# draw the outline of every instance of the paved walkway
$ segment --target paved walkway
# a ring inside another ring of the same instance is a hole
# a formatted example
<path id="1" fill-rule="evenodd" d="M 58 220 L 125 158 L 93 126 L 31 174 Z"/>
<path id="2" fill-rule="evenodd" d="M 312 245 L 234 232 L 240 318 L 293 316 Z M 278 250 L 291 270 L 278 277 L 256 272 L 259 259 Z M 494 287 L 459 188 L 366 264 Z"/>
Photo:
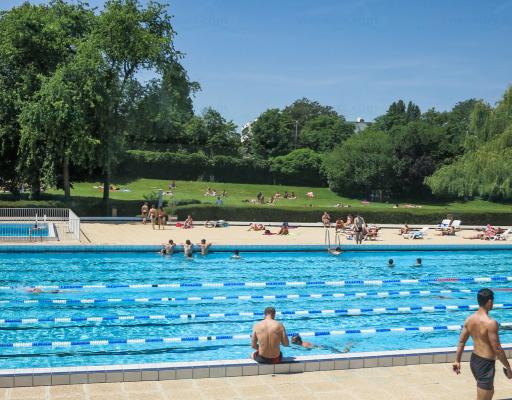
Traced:
<path id="1" fill-rule="evenodd" d="M 452 373 L 450 364 L 440 364 L 333 371 L 313 372 L 285 375 L 272 375 L 171 381 L 98 384 L 45 387 L 4 389 L 0 389 L 0 400 L 27 400 L 141 400 L 202 399 L 206 400 L 253 399 L 289 399 L 294 400 L 319 399 L 323 400 L 336 399 L 352 400 L 367 399 L 450 399 L 475 399 L 475 385 L 467 363 L 463 363 L 463 374 L 457 376 Z M 507 381 L 499 369 L 496 375 L 496 390 L 495 399 L 512 399 L 512 381 Z"/>

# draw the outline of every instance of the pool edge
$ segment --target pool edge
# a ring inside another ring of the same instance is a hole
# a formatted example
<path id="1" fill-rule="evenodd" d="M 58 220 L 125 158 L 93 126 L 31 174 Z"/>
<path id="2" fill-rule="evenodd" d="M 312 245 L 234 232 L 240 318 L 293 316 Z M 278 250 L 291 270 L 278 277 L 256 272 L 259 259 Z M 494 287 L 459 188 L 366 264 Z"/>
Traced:
<path id="1" fill-rule="evenodd" d="M 90 245 L 86 244 L 74 245 L 58 244 L 60 245 L 32 244 L 0 244 L 0 253 L 64 253 L 75 252 L 79 253 L 100 252 L 159 252 L 163 245 Z M 470 251 L 493 250 L 512 250 L 512 243 L 487 243 L 485 244 L 422 244 L 386 245 L 382 244 L 360 245 L 341 245 L 343 250 L 349 252 L 408 251 Z M 208 252 L 215 253 L 233 252 L 235 250 L 242 252 L 324 252 L 326 249 L 326 245 L 212 245 Z M 177 245 L 174 253 L 182 253 L 182 245 Z M 196 244 L 193 251 L 198 253 L 199 249 Z"/>
<path id="2" fill-rule="evenodd" d="M 0 370 L 0 388 L 44 386 L 123 382 L 213 378 L 296 373 L 320 371 L 402 366 L 425 364 L 450 363 L 455 359 L 456 346 L 446 348 L 418 349 L 391 351 L 369 352 L 291 357 L 287 357 L 283 363 L 273 365 L 259 364 L 250 359 L 205 361 L 201 362 L 185 362 L 89 366 L 71 367 L 14 369 L 6 369 Z M 508 358 L 512 357 L 512 343 L 502 345 Z M 473 347 L 468 347 L 463 354 L 462 361 L 468 361 Z"/>

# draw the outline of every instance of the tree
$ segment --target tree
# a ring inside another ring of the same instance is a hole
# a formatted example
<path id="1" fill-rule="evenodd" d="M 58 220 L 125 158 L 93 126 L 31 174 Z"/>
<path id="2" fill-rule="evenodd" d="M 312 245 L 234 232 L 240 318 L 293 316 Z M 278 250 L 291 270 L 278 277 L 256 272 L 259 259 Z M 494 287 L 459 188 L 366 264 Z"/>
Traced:
<path id="1" fill-rule="evenodd" d="M 421 112 L 418 106 L 412 102 L 408 103 L 407 108 L 403 100 L 399 100 L 392 103 L 385 114 L 376 118 L 374 125 L 375 129 L 387 132 L 395 126 L 404 125 L 409 122 L 414 121 L 420 118 Z"/>
<path id="2" fill-rule="evenodd" d="M 23 156 L 18 167 L 19 171 L 25 176 L 55 186 L 59 173 L 62 178 L 65 199 L 70 198 L 70 163 L 90 169 L 94 166 L 95 150 L 99 142 L 95 139 L 96 117 L 96 109 L 103 109 L 106 89 L 103 85 L 104 81 L 102 74 L 106 69 L 102 59 L 96 50 L 81 45 L 73 62 L 61 65 L 51 77 L 44 78 L 42 85 L 31 102 L 24 107 L 20 117 L 21 134 L 20 151 Z"/>
<path id="3" fill-rule="evenodd" d="M 316 101 L 312 101 L 306 98 L 302 98 L 297 100 L 288 106 L 283 109 L 283 113 L 288 115 L 292 121 L 299 121 L 299 126 L 303 127 L 308 121 L 316 117 L 321 116 L 331 116 L 336 117 L 338 115 L 334 109 L 330 106 L 325 106 Z"/>
<path id="4" fill-rule="evenodd" d="M 350 123 L 346 122 L 344 118 L 336 116 L 321 115 L 307 121 L 301 132 L 299 138 L 299 142 L 302 147 L 306 147 L 317 152 L 325 152 L 333 149 L 340 144 L 354 133 L 354 125 Z"/>
<path id="5" fill-rule="evenodd" d="M 444 129 L 438 126 L 434 126 L 422 121 L 415 121 L 402 126 L 394 126 L 389 133 L 393 147 L 393 169 L 395 173 L 396 183 L 395 192 L 405 194 L 409 196 L 416 196 L 426 194 L 426 188 L 424 184 L 425 177 L 429 176 L 443 163 L 445 159 L 451 156 Z"/>
<path id="6" fill-rule="evenodd" d="M 206 144 L 206 148 L 212 158 L 215 155 L 238 155 L 241 143 L 239 134 L 236 131 L 236 125 L 231 121 L 226 121 L 219 112 L 210 107 L 205 110 L 202 115 L 208 138 Z"/>
<path id="7" fill-rule="evenodd" d="M 18 158 L 21 128 L 19 119 L 25 105 L 29 103 L 40 88 L 42 80 L 46 77 L 51 76 L 59 65 L 74 57 L 77 43 L 90 31 L 93 14 L 85 5 L 79 2 L 74 5 L 68 4 L 61 0 L 52 0 L 49 5 L 32 5 L 27 2 L 0 15 L 0 96 L 0 165 L 3 183 L 7 185 L 13 193 L 17 193 L 20 184 L 23 180 L 30 181 L 32 189 L 31 196 L 37 197 L 40 191 L 39 172 L 35 170 L 33 176 L 22 176 L 17 172 L 19 160 L 23 160 L 23 154 Z"/>
<path id="8" fill-rule="evenodd" d="M 324 167 L 331 190 L 342 195 L 352 196 L 357 195 L 366 195 L 375 190 L 391 190 L 393 183 L 393 147 L 389 136 L 383 132 L 375 131 L 370 128 L 360 134 L 352 136 L 325 157 Z"/>
<path id="9" fill-rule="evenodd" d="M 325 178 L 322 172 L 322 164 L 323 160 L 321 155 L 310 149 L 297 149 L 286 155 L 273 158 L 270 162 L 270 170 L 278 182 L 287 182 L 305 186 L 310 185 L 319 186 L 323 186 L 325 182 Z"/>
<path id="10" fill-rule="evenodd" d="M 135 80 L 132 84 L 132 93 L 129 97 L 135 99 L 135 106 L 128 116 L 127 129 L 127 144 L 128 148 L 159 150 L 175 150 L 179 148 L 188 146 L 184 136 L 185 125 L 190 121 L 194 114 L 192 100 L 192 96 L 200 88 L 198 83 L 190 81 L 184 67 L 176 60 L 163 72 L 161 79 L 153 79 L 144 86 Z"/>
<path id="11" fill-rule="evenodd" d="M 171 24 L 171 18 L 166 11 L 166 6 L 155 2 L 150 2 L 144 9 L 137 0 L 108 0 L 104 9 L 99 15 L 90 39 L 101 53 L 108 67 L 106 78 L 106 84 L 110 101 L 105 112 L 110 122 L 109 126 L 103 126 L 99 134 L 101 145 L 98 152 L 98 162 L 103 172 L 103 199 L 108 201 L 111 175 L 119 152 L 122 147 L 123 132 L 126 128 L 125 124 L 133 103 L 127 90 L 131 82 L 136 79 L 136 74 L 142 70 L 149 70 L 154 71 L 161 75 L 165 71 L 173 64 L 180 55 L 173 47 L 174 31 Z"/>
<path id="12" fill-rule="evenodd" d="M 252 155 L 265 159 L 289 153 L 293 149 L 292 132 L 292 122 L 288 114 L 283 113 L 278 109 L 269 109 L 260 115 L 254 123 L 252 127 L 250 138 L 250 150 Z"/>
<path id="13" fill-rule="evenodd" d="M 508 88 L 501 100 L 494 109 L 484 102 L 479 101 L 475 103 L 469 119 L 469 135 L 466 141 L 466 152 L 452 163 L 442 167 L 426 179 L 426 183 L 435 195 L 464 198 L 471 198 L 475 196 L 485 197 L 491 200 L 512 200 L 512 181 L 510 177 L 510 171 L 512 167 L 512 88 Z"/>
<path id="14" fill-rule="evenodd" d="M 283 109 L 283 114 L 286 114 L 292 122 L 294 129 L 297 128 L 297 135 L 299 134 L 308 121 L 320 116 L 338 117 L 338 115 L 332 107 L 322 105 L 316 101 L 312 101 L 306 98 L 302 98 L 297 100 Z"/>

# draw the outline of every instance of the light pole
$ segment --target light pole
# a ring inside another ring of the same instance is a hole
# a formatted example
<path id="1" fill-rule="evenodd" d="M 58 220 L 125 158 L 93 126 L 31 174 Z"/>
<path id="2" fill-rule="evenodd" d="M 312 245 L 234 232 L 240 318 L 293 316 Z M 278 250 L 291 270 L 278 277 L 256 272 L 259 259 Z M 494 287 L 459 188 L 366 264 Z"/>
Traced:
<path id="1" fill-rule="evenodd" d="M 295 149 L 297 149 L 298 133 L 298 120 L 295 120 Z"/>

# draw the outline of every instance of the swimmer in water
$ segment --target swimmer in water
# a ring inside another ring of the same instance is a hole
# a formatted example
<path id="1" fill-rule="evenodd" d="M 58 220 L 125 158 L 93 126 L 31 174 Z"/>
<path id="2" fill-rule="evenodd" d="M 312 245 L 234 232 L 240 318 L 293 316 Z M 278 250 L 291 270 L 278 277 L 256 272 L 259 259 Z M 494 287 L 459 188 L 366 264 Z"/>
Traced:
<path id="1" fill-rule="evenodd" d="M 193 246 L 190 240 L 187 239 L 184 245 L 183 244 L 184 253 L 185 257 L 190 260 L 192 260 L 193 248 Z"/>
<path id="2" fill-rule="evenodd" d="M 230 257 L 233 259 L 239 259 L 241 258 L 239 252 L 239 250 L 234 250 L 234 252 L 232 256 Z"/>
<path id="3" fill-rule="evenodd" d="M 353 343 L 350 342 L 345 345 L 344 349 L 340 351 L 340 350 L 334 347 L 329 346 L 315 345 L 314 343 L 302 340 L 301 336 L 297 334 L 297 335 L 292 336 L 291 343 L 308 349 L 313 348 L 326 349 L 331 351 L 335 353 L 346 353 L 350 352 L 351 348 L 353 347 Z"/>
<path id="4" fill-rule="evenodd" d="M 318 347 L 313 344 L 313 343 L 305 341 L 303 341 L 300 335 L 294 335 L 291 340 L 291 343 L 305 348 L 311 348 Z"/>
<path id="5" fill-rule="evenodd" d="M 25 290 L 27 293 L 36 294 L 46 293 L 57 294 L 63 292 L 60 290 L 56 289 L 48 291 L 44 291 L 42 288 L 38 287 L 27 287 L 29 288 L 25 288 Z"/>
<path id="6" fill-rule="evenodd" d="M 334 249 L 328 249 L 328 253 L 335 256 L 338 256 L 342 254 L 342 250 L 339 246 Z"/>
<path id="7" fill-rule="evenodd" d="M 422 264 L 422 260 L 421 258 L 417 258 L 416 261 L 415 267 L 416 266 L 421 266 Z"/>
<path id="8" fill-rule="evenodd" d="M 393 259 L 389 259 L 388 262 L 388 267 L 393 267 L 395 266 L 394 261 Z"/>
<path id="9" fill-rule="evenodd" d="M 208 250 L 211 245 L 211 243 L 206 243 L 206 241 L 205 239 L 201 239 L 201 241 L 199 245 L 201 250 L 201 255 L 205 256 L 208 254 Z"/>

